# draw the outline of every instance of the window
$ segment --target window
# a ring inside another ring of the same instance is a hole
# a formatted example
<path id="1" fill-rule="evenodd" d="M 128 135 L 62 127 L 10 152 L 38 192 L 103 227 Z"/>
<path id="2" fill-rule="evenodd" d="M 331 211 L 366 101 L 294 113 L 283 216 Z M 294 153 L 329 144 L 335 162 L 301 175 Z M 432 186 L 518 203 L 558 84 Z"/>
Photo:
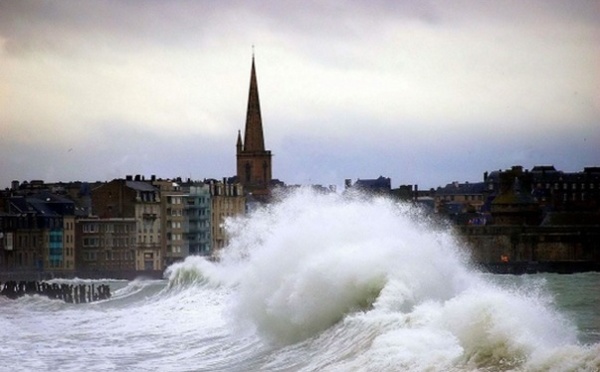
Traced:
<path id="1" fill-rule="evenodd" d="M 98 246 L 98 239 L 96 238 L 84 238 L 83 241 L 83 246 L 86 247 L 94 247 Z"/>
<path id="2" fill-rule="evenodd" d="M 88 233 L 94 233 L 98 232 L 98 225 L 96 224 L 84 224 L 83 227 L 83 232 Z"/>

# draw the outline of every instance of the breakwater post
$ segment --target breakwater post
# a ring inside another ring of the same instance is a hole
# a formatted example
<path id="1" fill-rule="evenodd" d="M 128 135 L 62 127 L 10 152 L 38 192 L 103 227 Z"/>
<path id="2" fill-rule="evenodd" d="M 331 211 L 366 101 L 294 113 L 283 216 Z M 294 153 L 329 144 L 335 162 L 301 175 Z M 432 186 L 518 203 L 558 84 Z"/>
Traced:
<path id="1" fill-rule="evenodd" d="M 15 299 L 27 295 L 37 295 L 44 296 L 51 299 L 57 299 L 69 303 L 87 303 L 95 301 L 107 299 L 111 297 L 110 288 L 107 284 L 102 284 L 95 288 L 94 284 L 89 285 L 83 284 L 64 284 L 51 283 L 40 281 L 9 281 L 2 284 L 0 281 L 0 295 L 11 299 Z"/>

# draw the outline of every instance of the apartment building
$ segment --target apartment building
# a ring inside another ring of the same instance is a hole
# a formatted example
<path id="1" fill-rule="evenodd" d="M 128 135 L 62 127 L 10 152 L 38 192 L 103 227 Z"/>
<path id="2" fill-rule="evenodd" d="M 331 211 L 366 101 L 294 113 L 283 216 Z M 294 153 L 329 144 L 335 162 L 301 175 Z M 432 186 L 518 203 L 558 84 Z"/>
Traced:
<path id="1" fill-rule="evenodd" d="M 189 245 L 186 236 L 186 219 L 185 212 L 187 196 L 182 189 L 180 180 L 154 180 L 153 185 L 159 188 L 161 196 L 161 233 L 161 246 L 164 261 L 163 266 L 166 267 L 176 262 L 183 260 L 189 253 Z"/>
<path id="2" fill-rule="evenodd" d="M 96 277 L 118 277 L 119 273 L 136 271 L 136 248 L 137 222 L 135 218 L 112 217 L 104 218 L 91 217 L 79 219 L 76 224 L 77 248 L 77 268 L 78 272 L 84 273 L 88 276 L 96 273 Z"/>
<path id="3" fill-rule="evenodd" d="M 0 245 L 3 249 L 0 255 L 0 267 L 6 270 L 62 276 L 72 274 L 75 268 L 74 257 L 74 203 L 66 198 L 43 191 L 27 196 L 14 196 L 7 198 L 5 205 L 6 211 L 0 215 Z"/>
<path id="4" fill-rule="evenodd" d="M 224 179 L 223 182 L 210 181 L 211 209 L 211 227 L 212 235 L 211 243 L 213 255 L 218 255 L 219 251 L 228 244 L 229 238 L 224 227 L 224 221 L 228 218 L 245 214 L 246 201 L 242 184 L 238 183 L 230 182 Z"/>
<path id="5" fill-rule="evenodd" d="M 93 214 L 103 219 L 110 218 L 134 218 L 136 223 L 135 260 L 135 271 L 159 271 L 164 269 L 163 257 L 161 246 L 161 207 L 160 190 L 138 176 L 134 179 L 130 175 L 125 179 L 116 179 L 91 190 L 92 210 Z"/>
<path id="6" fill-rule="evenodd" d="M 200 255 L 207 256 L 211 254 L 211 197 L 209 184 L 201 182 L 189 183 L 185 185 L 186 194 L 184 198 L 185 204 L 185 236 L 187 240 L 189 253 L 191 255 Z"/>
<path id="7" fill-rule="evenodd" d="M 486 200 L 485 183 L 481 182 L 474 183 L 464 182 L 466 183 L 452 182 L 444 187 L 440 187 L 436 190 L 434 199 L 435 201 L 435 212 L 446 214 L 469 213 L 473 213 L 480 212 Z"/>

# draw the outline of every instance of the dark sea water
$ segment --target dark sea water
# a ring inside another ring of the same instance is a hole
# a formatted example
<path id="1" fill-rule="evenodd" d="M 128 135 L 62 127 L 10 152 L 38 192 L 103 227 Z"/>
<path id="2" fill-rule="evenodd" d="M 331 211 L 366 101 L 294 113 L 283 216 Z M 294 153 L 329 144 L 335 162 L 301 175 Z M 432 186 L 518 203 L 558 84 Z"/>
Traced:
<path id="1" fill-rule="evenodd" d="M 218 264 L 194 256 L 167 269 L 164 281 L 93 281 L 110 285 L 114 296 L 109 300 L 86 304 L 69 304 L 32 295 L 15 300 L 0 298 L 0 371 L 600 371 L 600 272 L 569 275 L 543 274 L 517 276 L 484 274 L 472 268 L 465 250 L 449 231 L 432 225 L 416 210 L 381 199 L 351 199 L 338 196 L 320 196 L 300 192 L 247 218 L 229 221 L 227 227 L 234 237 Z"/>

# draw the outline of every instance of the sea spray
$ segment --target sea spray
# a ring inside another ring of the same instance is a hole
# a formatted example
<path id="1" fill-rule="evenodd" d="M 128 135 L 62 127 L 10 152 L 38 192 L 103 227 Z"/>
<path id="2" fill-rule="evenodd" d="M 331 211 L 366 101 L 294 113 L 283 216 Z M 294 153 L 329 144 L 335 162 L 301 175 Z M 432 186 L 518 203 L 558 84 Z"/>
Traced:
<path id="1" fill-rule="evenodd" d="M 547 295 L 541 290 L 525 292 L 503 289 L 489 282 L 470 265 L 467 252 L 449 228 L 437 225 L 412 206 L 381 197 L 326 195 L 300 190 L 273 204 L 259 210 L 247 218 L 230 220 L 226 225 L 233 237 L 230 246 L 223 251 L 220 267 L 224 270 L 235 270 L 238 280 L 231 299 L 229 315 L 237 327 L 252 328 L 266 342 L 276 345 L 303 345 L 309 349 L 319 344 L 333 356 L 309 366 L 320 370 L 330 364 L 342 368 L 373 370 L 413 370 L 455 368 L 500 370 L 522 367 L 547 350 L 578 342 L 573 324 L 555 310 Z M 352 358 L 347 350 L 357 348 L 363 352 Z M 339 338 L 341 331 L 348 339 Z"/>
<path id="2" fill-rule="evenodd" d="M 346 314 L 370 309 L 378 300 L 380 293 L 391 280 L 403 282 L 408 292 L 402 302 L 409 307 L 426 298 L 449 299 L 465 284 L 465 254 L 456 244 L 453 236 L 445 231 L 435 231 L 429 226 L 414 217 L 419 215 L 412 207 L 379 197 L 373 198 L 315 194 L 302 189 L 277 203 L 258 211 L 247 219 L 239 219 L 227 226 L 234 234 L 234 238 L 222 257 L 222 264 L 226 266 L 231 262 L 238 263 L 241 257 L 247 257 L 241 269 L 239 286 L 234 306 L 237 319 L 255 327 L 260 334 L 270 341 L 286 343 L 295 342 L 314 335 L 342 319 Z"/>

